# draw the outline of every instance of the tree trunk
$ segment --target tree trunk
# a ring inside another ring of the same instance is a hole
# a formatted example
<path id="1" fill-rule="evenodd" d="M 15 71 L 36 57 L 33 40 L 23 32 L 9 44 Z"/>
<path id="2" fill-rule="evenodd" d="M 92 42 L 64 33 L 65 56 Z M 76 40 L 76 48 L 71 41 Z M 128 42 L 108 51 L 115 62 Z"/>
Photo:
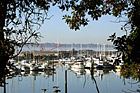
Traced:
<path id="1" fill-rule="evenodd" d="M 8 57 L 4 56 L 0 56 L 0 80 L 6 73 L 6 65 L 8 61 Z M 2 57 L 3 57 L 3 58 L 2 59 Z"/>
<path id="2" fill-rule="evenodd" d="M 0 3 L 0 79 L 5 73 L 6 63 L 8 62 L 9 56 L 6 50 L 6 46 L 4 38 L 4 29 L 6 17 L 7 9 L 7 0 L 1 0 Z"/>

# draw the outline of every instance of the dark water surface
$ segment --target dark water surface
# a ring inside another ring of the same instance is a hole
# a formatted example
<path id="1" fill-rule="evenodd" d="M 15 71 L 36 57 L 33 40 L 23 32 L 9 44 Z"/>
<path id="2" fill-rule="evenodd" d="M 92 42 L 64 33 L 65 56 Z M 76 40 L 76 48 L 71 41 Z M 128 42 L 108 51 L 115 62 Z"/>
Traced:
<path id="1" fill-rule="evenodd" d="M 120 77 L 120 72 L 119 70 L 113 71 L 115 70 L 98 70 L 94 69 L 93 73 L 95 74 L 92 76 L 90 70 L 86 69 L 72 69 L 68 66 L 62 65 L 56 65 L 56 70 L 54 71 L 49 70 L 44 72 L 32 72 L 34 71 L 18 73 L 17 74 L 13 73 L 14 74 L 10 77 L 7 77 L 6 80 L 6 89 L 6 93 L 43 93 L 43 90 L 41 89 L 47 89 L 45 93 L 58 93 L 56 92 L 53 91 L 57 90 L 61 91 L 59 93 L 99 93 L 97 92 L 104 93 L 140 93 L 136 91 L 140 88 L 138 81 L 131 79 L 133 78 L 126 79 L 121 76 Z M 2 87 L 0 87 L 0 93 L 4 93 L 4 91 Z M 58 88 L 54 88 L 57 86 L 58 86 Z M 65 80 L 67 80 L 67 84 L 66 82 Z M 67 73 L 67 78 L 66 76 Z"/>

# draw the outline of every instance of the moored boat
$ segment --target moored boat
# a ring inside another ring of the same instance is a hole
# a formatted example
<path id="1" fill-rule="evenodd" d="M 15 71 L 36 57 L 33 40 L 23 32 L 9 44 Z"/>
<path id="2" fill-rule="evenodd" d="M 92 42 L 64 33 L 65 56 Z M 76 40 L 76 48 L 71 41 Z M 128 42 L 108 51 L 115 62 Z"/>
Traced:
<path id="1" fill-rule="evenodd" d="M 84 68 L 84 61 L 83 61 L 79 59 L 78 60 L 77 59 L 71 67 L 73 68 L 82 69 Z"/>

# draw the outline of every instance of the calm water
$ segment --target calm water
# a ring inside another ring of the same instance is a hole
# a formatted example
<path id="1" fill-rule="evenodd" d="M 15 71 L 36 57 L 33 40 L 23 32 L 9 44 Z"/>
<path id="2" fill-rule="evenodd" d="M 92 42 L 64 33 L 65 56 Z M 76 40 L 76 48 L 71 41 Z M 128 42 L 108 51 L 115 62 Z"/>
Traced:
<path id="1" fill-rule="evenodd" d="M 94 72 L 93 78 L 91 75 L 90 70 L 86 69 L 82 69 L 78 70 L 79 69 L 72 69 L 68 67 L 70 66 L 58 65 L 57 65 L 55 71 L 36 72 L 28 72 L 16 73 L 18 74 L 13 73 L 12 76 L 6 79 L 6 83 L 8 83 L 6 86 L 6 93 L 43 93 L 43 90 L 41 89 L 46 89 L 48 90 L 44 93 L 56 93 L 53 91 L 58 90 L 62 91 L 58 93 L 97 93 L 98 89 L 100 93 L 137 93 L 139 92 L 134 92 L 140 87 L 136 80 L 131 79 L 133 78 L 126 79 L 121 76 L 120 75 L 120 71 L 106 70 L 96 70 L 96 69 L 92 72 Z M 66 79 L 65 77 L 67 71 L 67 87 L 66 89 L 65 80 Z M 4 88 L 0 87 L 0 93 L 3 93 L 3 89 Z M 54 88 L 54 86 L 59 86 L 59 88 Z M 67 92 L 66 90 L 67 88 Z"/>

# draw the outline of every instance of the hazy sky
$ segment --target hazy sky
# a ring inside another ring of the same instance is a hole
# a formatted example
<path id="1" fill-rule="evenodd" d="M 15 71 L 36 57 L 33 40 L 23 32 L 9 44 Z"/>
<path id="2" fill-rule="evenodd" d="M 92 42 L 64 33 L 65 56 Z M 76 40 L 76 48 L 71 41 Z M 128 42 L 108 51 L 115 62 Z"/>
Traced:
<path id="1" fill-rule="evenodd" d="M 87 43 L 85 44 L 92 43 L 108 44 L 112 44 L 108 41 L 107 42 L 108 37 L 115 32 L 116 32 L 117 36 L 120 36 L 124 34 L 125 33 L 120 30 L 121 26 L 121 23 L 114 23 L 110 21 L 116 21 L 116 18 L 111 16 L 105 16 L 101 17 L 98 21 L 94 21 L 90 20 L 89 25 L 85 27 L 81 27 L 81 29 L 77 31 L 76 31 L 69 29 L 69 27 L 62 18 L 62 16 L 66 13 L 62 13 L 61 10 L 58 9 L 54 7 L 55 8 L 50 8 L 50 10 L 48 14 L 48 18 L 49 17 L 52 15 L 54 15 L 50 20 L 46 20 L 44 24 L 42 26 L 40 30 L 39 30 L 44 38 L 41 39 L 41 42 L 44 43 L 48 42 L 52 43 L 56 43 L 58 41 L 60 43 Z"/>

